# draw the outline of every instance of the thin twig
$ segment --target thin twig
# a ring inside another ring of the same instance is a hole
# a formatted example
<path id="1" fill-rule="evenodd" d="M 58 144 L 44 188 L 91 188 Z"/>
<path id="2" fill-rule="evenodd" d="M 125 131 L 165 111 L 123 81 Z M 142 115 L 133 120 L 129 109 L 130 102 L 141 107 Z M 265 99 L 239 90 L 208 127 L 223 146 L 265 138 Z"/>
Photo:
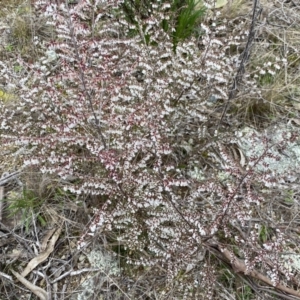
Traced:
<path id="1" fill-rule="evenodd" d="M 33 284 L 29 281 L 26 279 L 21 275 L 13 270 L 11 270 L 11 271 L 20 282 L 37 296 L 41 300 L 49 300 L 47 292 L 43 289 Z"/>
<path id="2" fill-rule="evenodd" d="M 235 76 L 233 80 L 233 83 L 229 91 L 229 93 L 227 101 L 224 108 L 219 122 L 217 128 L 217 133 L 219 130 L 219 128 L 221 124 L 229 106 L 230 101 L 235 97 L 238 91 L 238 87 L 240 84 L 242 80 L 245 70 L 245 65 L 248 60 L 250 56 L 250 52 L 251 48 L 255 35 L 255 25 L 258 18 L 262 10 L 262 9 L 257 10 L 258 6 L 258 0 L 255 0 L 253 6 L 252 20 L 251 23 L 247 41 L 246 46 L 242 54 L 241 55 L 241 61 L 239 67 Z"/>
<path id="3" fill-rule="evenodd" d="M 2 186 L 0 186 L 0 222 L 2 221 L 3 205 L 4 191 L 4 187 Z"/>
<path id="4" fill-rule="evenodd" d="M 80 61 L 81 61 L 78 49 L 78 45 L 77 45 L 74 32 L 74 28 L 72 24 L 70 13 L 68 10 L 68 20 L 70 31 L 71 42 L 72 42 L 75 53 L 75 57 L 78 64 L 79 76 L 80 79 L 83 87 L 83 90 L 86 96 L 89 103 L 90 108 L 94 118 L 96 127 L 102 143 L 105 149 L 107 147 L 103 133 L 101 127 L 100 122 L 95 111 L 92 99 L 91 92 L 88 90 L 84 71 L 83 70 Z M 67 2 L 66 5 L 68 6 Z"/>
<path id="5" fill-rule="evenodd" d="M 0 276 L 1 276 L 11 281 L 13 281 L 13 280 L 12 276 L 8 275 L 7 274 L 0 271 Z"/>
<path id="6" fill-rule="evenodd" d="M 13 172 L 9 174 L 3 174 L 1 178 L 0 179 L 0 186 L 2 186 L 6 184 L 15 179 L 16 179 L 17 176 L 21 174 L 21 171 L 17 171 Z"/>
<path id="7" fill-rule="evenodd" d="M 85 268 L 83 269 L 82 269 L 75 271 L 72 269 L 71 269 L 52 281 L 51 284 L 53 284 L 68 276 L 68 275 L 73 276 L 79 275 L 85 272 L 96 272 L 101 270 L 98 268 Z"/>

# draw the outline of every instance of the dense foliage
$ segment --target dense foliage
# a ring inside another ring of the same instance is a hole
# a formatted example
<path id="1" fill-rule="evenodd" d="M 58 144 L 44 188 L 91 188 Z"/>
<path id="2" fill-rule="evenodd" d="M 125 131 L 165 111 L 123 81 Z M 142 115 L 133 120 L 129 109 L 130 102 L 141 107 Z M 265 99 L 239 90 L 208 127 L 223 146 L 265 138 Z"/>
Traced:
<path id="1" fill-rule="evenodd" d="M 287 129 L 274 141 L 266 134 L 250 133 L 246 141 L 258 150 L 246 155 L 243 131 L 234 132 L 237 127 L 236 119 L 227 117 L 219 122 L 232 88 L 234 77 L 239 70 L 243 51 L 238 49 L 245 43 L 250 24 L 245 21 L 237 22 L 218 19 L 218 13 L 211 11 L 204 19 L 203 8 L 191 12 L 194 2 L 179 3 L 175 16 L 174 2 L 160 1 L 142 7 L 142 0 L 138 7 L 139 14 L 133 13 L 138 1 L 110 1 L 79 1 L 76 5 L 57 4 L 42 0 L 36 2 L 36 10 L 56 32 L 50 41 L 35 39 L 36 44 L 44 51 L 44 56 L 36 62 L 30 63 L 20 59 L 19 63 L 26 72 L 22 73 L 20 100 L 13 103 L 3 103 L 1 109 L 1 143 L 21 149 L 23 166 L 35 166 L 45 173 L 55 174 L 65 181 L 64 189 L 80 196 L 88 195 L 97 199 L 94 218 L 78 242 L 80 249 L 95 232 L 113 233 L 124 248 L 127 263 L 144 267 L 160 266 L 169 283 L 180 282 L 174 289 L 182 290 L 187 298 L 198 297 L 215 299 L 221 288 L 215 284 L 224 263 L 235 271 L 296 295 L 297 275 L 283 260 L 281 253 L 292 250 L 298 254 L 299 238 L 291 238 L 285 228 L 278 225 L 282 221 L 279 210 L 271 209 L 260 214 L 260 210 L 271 204 L 276 194 L 279 198 L 286 192 L 296 192 L 288 182 L 294 179 L 297 170 L 285 169 L 279 171 L 269 167 L 283 160 L 285 151 L 296 144 L 300 133 L 294 128 Z M 285 62 L 280 59 L 255 70 L 246 67 L 242 82 L 253 95 L 260 95 L 259 79 L 262 72 L 273 74 L 283 66 Z M 1 62 L 3 74 L 9 77 L 10 70 Z M 192 13 L 194 20 L 186 26 L 184 19 Z"/>

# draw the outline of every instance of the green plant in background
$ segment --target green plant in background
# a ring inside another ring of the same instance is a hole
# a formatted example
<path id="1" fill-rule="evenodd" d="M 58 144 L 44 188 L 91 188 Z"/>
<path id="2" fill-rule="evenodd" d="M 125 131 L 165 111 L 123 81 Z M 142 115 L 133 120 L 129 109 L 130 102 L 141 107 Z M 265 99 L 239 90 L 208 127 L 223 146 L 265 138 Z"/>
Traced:
<path id="1" fill-rule="evenodd" d="M 294 204 L 294 192 L 292 190 L 288 190 L 287 192 L 286 190 L 286 196 L 284 200 L 284 201 L 287 205 L 291 205 Z"/>
<path id="2" fill-rule="evenodd" d="M 265 74 L 260 76 L 259 81 L 260 85 L 263 86 L 274 83 L 275 79 L 276 78 L 272 75 L 267 73 Z"/>
<path id="3" fill-rule="evenodd" d="M 5 46 L 5 50 L 9 52 L 11 52 L 15 49 L 14 48 L 12 44 L 9 44 Z"/>
<path id="4" fill-rule="evenodd" d="M 253 299 L 254 295 L 255 296 L 253 292 L 249 286 L 247 285 L 242 285 L 244 286 L 240 287 L 240 291 L 241 292 L 237 293 L 237 297 L 239 297 L 236 299 L 243 300 L 249 300 Z"/>
<path id="5" fill-rule="evenodd" d="M 136 35 L 140 33 L 138 20 L 144 20 L 150 18 L 153 13 L 153 7 L 157 7 L 162 8 L 164 4 L 171 4 L 168 12 L 169 18 L 162 19 L 161 25 L 162 29 L 172 37 L 174 49 L 175 52 L 179 42 L 184 40 L 190 37 L 197 32 L 196 28 L 205 13 L 205 8 L 200 1 L 190 0 L 174 0 L 170 2 L 168 1 L 160 1 L 130 0 L 126 0 L 121 7 L 125 15 L 125 17 L 129 23 L 136 25 L 136 28 L 130 31 L 132 36 Z M 144 38 L 147 44 L 149 43 L 150 39 L 149 34 L 145 34 Z M 141 29 L 144 31 L 146 27 L 145 26 Z"/>
<path id="6" fill-rule="evenodd" d="M 13 67 L 13 68 L 16 73 L 18 73 L 22 71 L 23 67 L 21 65 L 17 64 Z"/>
<path id="7" fill-rule="evenodd" d="M 233 284 L 235 277 L 231 271 L 224 265 L 221 265 L 220 275 L 219 280 L 227 286 L 229 286 L 233 285 Z"/>
<path id="8" fill-rule="evenodd" d="M 220 267 L 221 267 L 219 281 L 223 283 L 223 284 L 231 289 L 236 291 L 236 299 L 243 300 L 248 300 L 253 299 L 254 294 L 253 293 L 252 289 L 244 282 L 243 281 L 241 277 L 233 273 L 232 271 L 227 268 L 227 266 L 222 264 Z"/>
<path id="9" fill-rule="evenodd" d="M 198 1 L 193 0 L 189 0 L 185 1 L 185 5 L 181 6 L 180 5 L 182 1 L 178 0 L 174 0 L 174 9 L 176 9 L 178 15 L 175 24 L 175 31 L 173 35 L 173 46 L 175 52 L 178 42 L 182 41 L 192 36 L 195 32 L 196 27 L 199 21 L 205 14 L 205 10 L 204 6 L 200 6 Z"/>
<path id="10" fill-rule="evenodd" d="M 34 217 L 36 217 L 40 224 L 43 226 L 47 223 L 46 222 L 39 210 L 42 205 L 44 201 L 35 195 L 34 191 L 28 190 L 24 190 L 21 194 L 16 193 L 12 193 L 7 201 L 8 205 L 7 209 L 10 217 L 18 215 L 22 216 L 21 217 L 21 222 L 25 227 L 26 231 L 28 231 Z"/>
<path id="11" fill-rule="evenodd" d="M 145 19 L 149 17 L 152 11 L 152 4 L 157 4 L 157 1 L 153 1 L 152 3 L 150 1 L 138 0 L 125 0 L 121 7 L 124 13 L 125 13 L 126 19 L 132 24 L 137 24 L 136 17 L 137 16 L 141 19 Z"/>
<path id="12" fill-rule="evenodd" d="M 262 225 L 259 232 L 259 237 L 260 241 L 264 243 L 268 240 L 269 236 L 269 231 L 268 227 L 267 227 L 264 225 Z"/>

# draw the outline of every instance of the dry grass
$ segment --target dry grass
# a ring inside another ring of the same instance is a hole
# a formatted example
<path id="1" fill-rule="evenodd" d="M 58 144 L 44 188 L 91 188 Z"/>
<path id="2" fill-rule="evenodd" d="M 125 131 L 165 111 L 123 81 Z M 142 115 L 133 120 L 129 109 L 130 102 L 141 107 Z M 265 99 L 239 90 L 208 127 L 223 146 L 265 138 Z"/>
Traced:
<path id="1" fill-rule="evenodd" d="M 278 119 L 288 119 L 299 115 L 297 101 L 299 79 L 300 61 L 299 57 L 300 25 L 300 16 L 299 11 L 287 3 L 280 5 L 279 1 L 274 7 L 274 1 L 261 1 L 262 12 L 258 24 L 258 30 L 251 53 L 251 60 L 246 68 L 253 74 L 257 73 L 256 68 L 261 66 L 268 61 L 274 63 L 278 60 L 282 69 L 276 70 L 276 75 L 273 76 L 269 74 L 261 75 L 258 74 L 257 82 L 260 94 L 252 95 L 245 86 L 246 92 L 241 94 L 238 98 L 233 101 L 235 107 L 232 111 L 236 113 L 241 122 L 248 122 L 256 127 L 264 127 Z M 231 17 L 235 17 L 244 13 L 246 3 L 242 1 L 241 5 L 242 13 L 239 9 L 231 11 Z M 286 60 L 285 64 L 281 61 Z"/>
<path id="2" fill-rule="evenodd" d="M 31 3 L 31 1 L 19 1 L 1 1 L 0 18 L 1 19 L 0 26 L 3 35 L 1 39 L 4 46 L 0 48 L 0 58 L 4 60 L 13 58 L 16 54 L 21 55 L 23 59 L 27 60 L 28 62 L 33 63 L 42 53 L 39 48 L 35 44 L 35 38 L 39 37 L 40 41 L 52 39 L 54 31 L 50 26 L 46 25 L 45 21 L 37 16 L 33 10 Z"/>

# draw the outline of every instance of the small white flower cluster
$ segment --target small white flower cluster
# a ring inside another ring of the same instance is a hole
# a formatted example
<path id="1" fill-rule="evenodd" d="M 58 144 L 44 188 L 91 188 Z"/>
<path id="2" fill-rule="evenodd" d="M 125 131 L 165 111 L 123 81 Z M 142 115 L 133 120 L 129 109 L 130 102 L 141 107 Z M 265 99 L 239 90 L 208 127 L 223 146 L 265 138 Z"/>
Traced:
<path id="1" fill-rule="evenodd" d="M 274 61 L 268 61 L 263 63 L 263 64 L 256 67 L 256 70 L 254 74 L 254 79 L 255 77 L 258 81 L 262 81 L 263 76 L 268 76 L 275 77 L 278 72 L 282 69 L 283 69 L 286 62 L 286 59 L 281 59 L 277 57 L 276 57 Z"/>

